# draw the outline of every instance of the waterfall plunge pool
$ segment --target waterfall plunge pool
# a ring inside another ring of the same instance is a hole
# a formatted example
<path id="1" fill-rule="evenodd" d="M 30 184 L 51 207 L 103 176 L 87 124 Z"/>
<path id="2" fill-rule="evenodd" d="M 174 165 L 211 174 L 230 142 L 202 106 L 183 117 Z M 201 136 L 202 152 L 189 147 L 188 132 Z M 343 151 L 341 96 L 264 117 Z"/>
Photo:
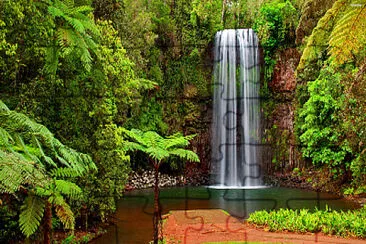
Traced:
<path id="1" fill-rule="evenodd" d="M 235 217 L 243 219 L 247 218 L 251 212 L 264 209 L 268 210 L 282 208 L 301 209 L 299 208 L 316 209 L 324 209 L 328 207 L 335 210 L 341 210 L 354 209 L 360 207 L 356 203 L 343 199 L 331 194 L 291 188 L 270 187 L 257 189 L 218 189 L 207 187 L 174 187 L 170 188 L 163 188 L 160 192 L 160 201 L 162 208 L 162 214 L 165 214 L 172 210 L 214 209 L 223 209 Z M 152 189 L 146 189 L 144 190 L 136 190 L 126 193 L 124 197 L 119 201 L 117 211 L 114 217 L 115 221 L 115 225 L 110 226 L 107 233 L 92 242 L 95 243 L 147 243 L 152 240 L 153 193 Z"/>

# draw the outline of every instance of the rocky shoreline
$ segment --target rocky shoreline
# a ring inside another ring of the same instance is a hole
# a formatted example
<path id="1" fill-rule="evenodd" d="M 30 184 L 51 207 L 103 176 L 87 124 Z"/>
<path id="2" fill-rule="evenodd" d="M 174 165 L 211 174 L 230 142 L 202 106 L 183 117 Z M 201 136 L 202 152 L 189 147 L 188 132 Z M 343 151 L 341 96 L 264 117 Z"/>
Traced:
<path id="1" fill-rule="evenodd" d="M 208 184 L 209 175 L 197 175 L 193 177 L 192 176 L 188 177 L 184 175 L 175 175 L 163 174 L 159 172 L 159 187 L 187 186 L 198 186 Z M 141 170 L 138 172 L 131 172 L 128 181 L 126 185 L 126 190 L 141 189 L 152 188 L 154 185 L 154 170 Z"/>

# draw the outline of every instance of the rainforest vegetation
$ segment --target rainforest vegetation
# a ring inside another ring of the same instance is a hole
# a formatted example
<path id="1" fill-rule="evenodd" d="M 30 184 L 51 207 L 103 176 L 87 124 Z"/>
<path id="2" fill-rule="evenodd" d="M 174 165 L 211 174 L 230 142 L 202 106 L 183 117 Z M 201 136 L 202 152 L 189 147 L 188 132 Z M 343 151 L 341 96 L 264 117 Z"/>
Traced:
<path id="1" fill-rule="evenodd" d="M 261 92 L 264 99 L 262 110 L 268 122 L 264 142 L 270 144 L 273 151 L 270 162 L 277 171 L 321 172 L 329 184 L 340 186 L 347 194 L 366 194 L 366 0 L 117 0 L 2 0 L 0 6 L 0 242 L 26 238 L 42 240 L 48 244 L 53 230 L 66 230 L 72 233 L 75 228 L 85 229 L 99 222 L 105 222 L 116 209 L 116 201 L 121 198 L 130 172 L 134 169 L 151 167 L 145 153 L 129 153 L 128 142 L 140 134 L 132 134 L 150 131 L 166 136 L 180 132 L 185 135 L 196 134 L 189 148 L 199 155 L 201 163 L 188 166 L 206 172 L 210 163 L 210 116 L 213 57 L 212 52 L 214 36 L 217 31 L 230 28 L 253 28 L 259 37 L 263 56 L 263 76 Z M 274 87 L 283 54 L 292 49 L 300 58 L 293 63 L 294 89 L 285 94 Z M 277 101 L 283 101 L 284 96 L 294 109 L 293 128 L 279 128 L 274 121 Z M 185 172 L 178 159 L 170 159 L 165 170 Z M 288 156 L 294 151 L 295 158 Z"/>

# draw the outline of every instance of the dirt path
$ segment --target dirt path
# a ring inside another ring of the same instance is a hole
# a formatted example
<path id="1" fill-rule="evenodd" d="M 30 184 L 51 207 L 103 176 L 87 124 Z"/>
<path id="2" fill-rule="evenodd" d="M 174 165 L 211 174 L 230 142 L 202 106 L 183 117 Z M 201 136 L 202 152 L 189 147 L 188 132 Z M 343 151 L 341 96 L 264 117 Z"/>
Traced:
<path id="1" fill-rule="evenodd" d="M 169 243 L 178 243 L 191 244 L 221 241 L 253 241 L 260 242 L 283 243 L 342 243 L 347 244 L 352 243 L 362 243 L 366 244 L 366 240 L 353 239 L 349 239 L 327 236 L 321 233 L 313 234 L 302 234 L 282 232 L 281 233 L 269 232 L 262 230 L 241 222 L 223 211 L 218 209 L 214 209 L 210 210 L 191 210 L 173 211 L 165 217 L 163 228 L 164 239 Z"/>

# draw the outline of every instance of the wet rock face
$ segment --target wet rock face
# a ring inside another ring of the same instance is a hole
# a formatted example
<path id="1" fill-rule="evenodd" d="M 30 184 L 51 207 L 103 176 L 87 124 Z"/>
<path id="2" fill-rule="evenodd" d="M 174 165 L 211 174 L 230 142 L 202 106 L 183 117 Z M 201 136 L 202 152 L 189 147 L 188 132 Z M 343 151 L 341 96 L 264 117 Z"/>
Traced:
<path id="1" fill-rule="evenodd" d="M 294 111 L 293 107 L 291 103 L 284 103 L 280 104 L 277 104 L 279 105 L 275 108 L 274 113 L 273 124 L 275 124 L 279 129 L 284 130 L 288 130 L 292 132 L 293 132 L 294 126 Z"/>
<path id="2" fill-rule="evenodd" d="M 297 49 L 293 48 L 289 48 L 279 53 L 279 57 L 276 64 L 272 81 L 269 85 L 272 90 L 278 92 L 293 92 L 296 87 L 296 83 L 295 72 L 301 56 Z"/>

